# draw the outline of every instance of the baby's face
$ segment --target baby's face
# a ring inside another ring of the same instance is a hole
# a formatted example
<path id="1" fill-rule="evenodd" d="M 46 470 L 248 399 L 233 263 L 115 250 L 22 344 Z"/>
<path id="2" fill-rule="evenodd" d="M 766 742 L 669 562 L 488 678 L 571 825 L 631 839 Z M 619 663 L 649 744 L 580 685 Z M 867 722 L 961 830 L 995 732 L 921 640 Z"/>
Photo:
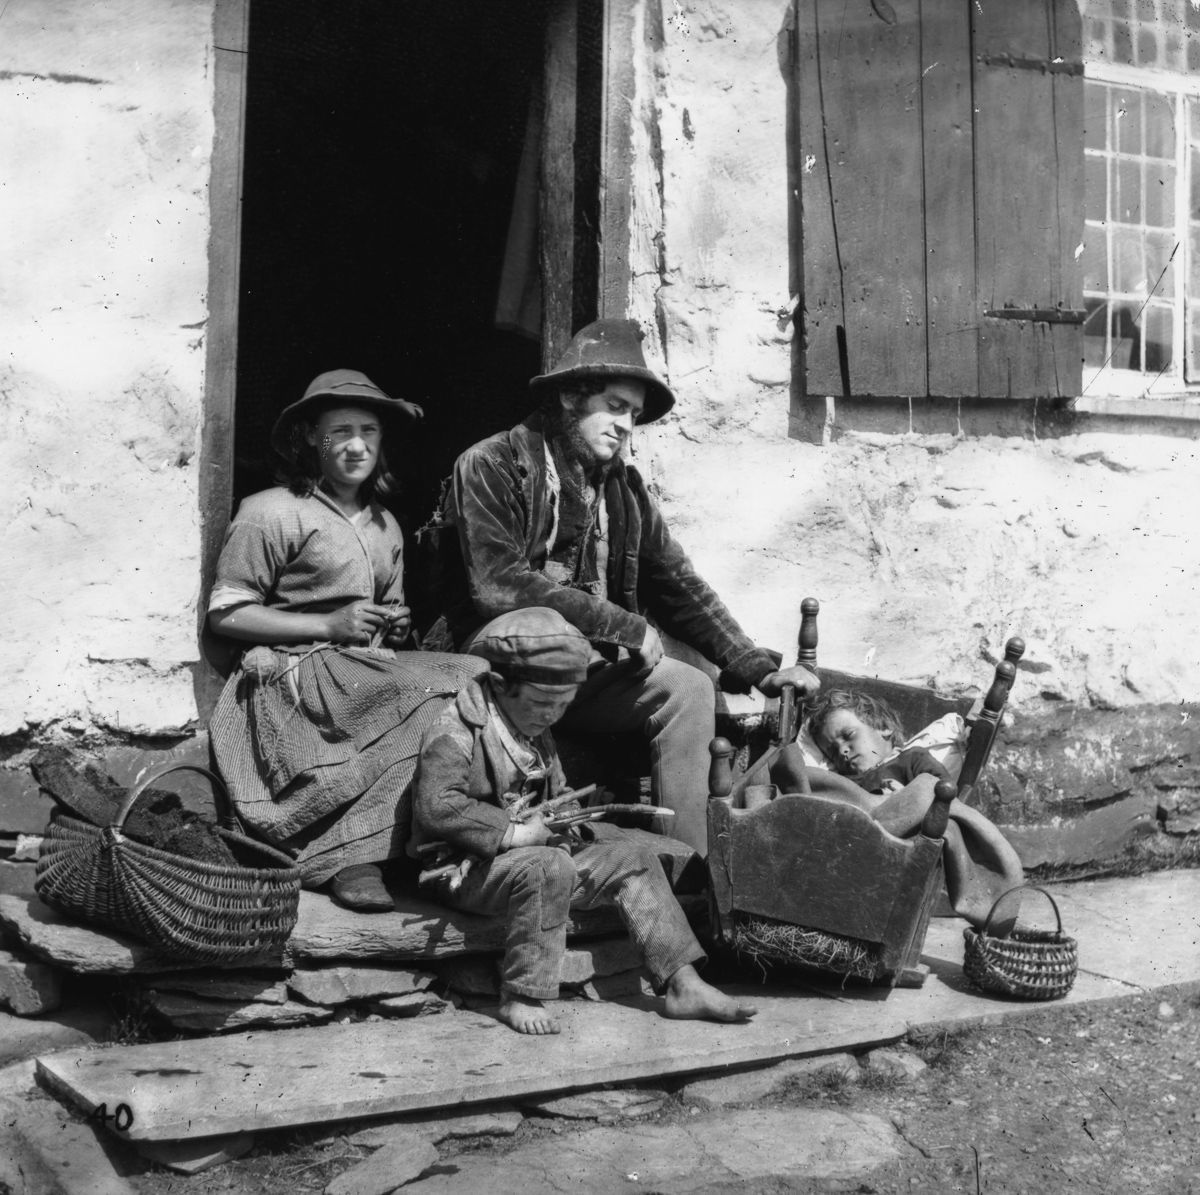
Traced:
<path id="1" fill-rule="evenodd" d="M 863 721 L 849 709 L 835 709 L 825 720 L 819 739 L 819 745 L 838 771 L 845 775 L 858 776 L 867 772 L 885 759 L 892 751 L 891 732 L 879 730 Z"/>

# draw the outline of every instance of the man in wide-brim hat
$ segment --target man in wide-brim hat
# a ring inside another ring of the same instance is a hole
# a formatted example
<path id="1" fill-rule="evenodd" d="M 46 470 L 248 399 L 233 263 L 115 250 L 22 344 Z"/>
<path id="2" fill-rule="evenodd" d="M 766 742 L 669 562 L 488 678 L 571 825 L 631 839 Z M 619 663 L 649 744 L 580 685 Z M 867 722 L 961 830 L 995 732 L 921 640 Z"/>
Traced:
<path id="1" fill-rule="evenodd" d="M 458 457 L 442 515 L 454 528 L 443 587 L 443 607 L 456 647 L 466 649 L 479 626 L 512 609 L 534 606 L 554 608 L 585 635 L 594 649 L 589 674 L 561 724 L 566 729 L 605 732 L 640 730 L 651 739 L 652 781 L 656 801 L 676 812 L 669 832 L 705 854 L 708 745 L 714 734 L 715 691 L 710 677 L 697 668 L 664 655 L 659 626 L 746 685 L 773 696 L 788 682 L 807 695 L 820 684 L 805 668 L 779 669 L 777 656 L 753 644 L 674 539 L 640 475 L 625 459 L 636 424 L 661 419 L 676 402 L 671 389 L 645 364 L 639 327 L 632 321 L 602 319 L 579 330 L 554 368 L 530 382 L 541 408 L 516 427 L 478 443 Z"/>

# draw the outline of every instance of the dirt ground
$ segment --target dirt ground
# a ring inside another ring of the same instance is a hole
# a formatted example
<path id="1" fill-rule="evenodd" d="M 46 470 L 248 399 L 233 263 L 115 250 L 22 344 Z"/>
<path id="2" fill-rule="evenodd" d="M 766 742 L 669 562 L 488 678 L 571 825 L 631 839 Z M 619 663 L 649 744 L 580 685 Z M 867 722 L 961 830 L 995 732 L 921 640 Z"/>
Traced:
<path id="1" fill-rule="evenodd" d="M 899 1160 L 848 1181 L 780 1178 L 773 1182 L 705 1188 L 710 1191 L 907 1193 L 912 1192 L 1023 1193 L 1100 1192 L 1122 1195 L 1200 1193 L 1200 993 L 1169 990 L 1116 1003 L 1049 1009 L 992 1026 L 916 1037 L 908 1043 L 928 1065 L 917 1079 L 871 1078 L 851 1084 L 829 1077 L 807 1079 L 761 1105 L 796 1107 L 800 1130 L 804 1108 L 831 1106 L 876 1114 L 892 1122 L 910 1147 Z M 322 1191 L 330 1180 L 372 1151 L 347 1139 L 359 1125 L 262 1135 L 251 1155 L 193 1177 L 153 1170 L 132 1180 L 142 1195 L 269 1195 Z M 590 1123 L 528 1118 L 514 1137 L 488 1139 L 474 1148 L 499 1154 L 518 1149 L 535 1134 L 586 1132 Z M 673 1097 L 654 1119 L 684 1118 L 695 1113 Z"/>
<path id="2" fill-rule="evenodd" d="M 988 1192 L 1023 1193 L 1100 1192 L 1122 1195 L 1200 1193 L 1200 994 L 1170 991 L 1119 1003 L 1049 1011 L 996 1026 L 913 1041 L 930 1068 L 920 1080 L 888 1090 L 866 1087 L 824 1094 L 890 1118 L 913 1149 L 912 1156 L 850 1185 L 782 1183 L 770 1190 L 794 1192 L 845 1190 L 861 1192 Z"/>

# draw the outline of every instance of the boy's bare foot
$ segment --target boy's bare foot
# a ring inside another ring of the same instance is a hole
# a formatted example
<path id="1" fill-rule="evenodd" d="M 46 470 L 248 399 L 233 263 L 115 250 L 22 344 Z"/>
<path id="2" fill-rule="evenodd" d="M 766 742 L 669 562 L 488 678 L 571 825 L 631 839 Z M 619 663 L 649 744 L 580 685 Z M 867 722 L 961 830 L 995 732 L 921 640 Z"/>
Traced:
<path id="1" fill-rule="evenodd" d="M 498 1011 L 499 1019 L 517 1032 L 534 1035 L 557 1034 L 561 1031 L 558 1022 L 551 1017 L 540 1000 L 524 997 L 507 991 L 502 996 Z"/>
<path id="2" fill-rule="evenodd" d="M 755 1006 L 741 1003 L 702 980 L 692 965 L 686 964 L 670 977 L 667 988 L 665 1016 L 676 1019 L 705 1019 L 735 1023 L 748 1021 L 758 1012 Z"/>

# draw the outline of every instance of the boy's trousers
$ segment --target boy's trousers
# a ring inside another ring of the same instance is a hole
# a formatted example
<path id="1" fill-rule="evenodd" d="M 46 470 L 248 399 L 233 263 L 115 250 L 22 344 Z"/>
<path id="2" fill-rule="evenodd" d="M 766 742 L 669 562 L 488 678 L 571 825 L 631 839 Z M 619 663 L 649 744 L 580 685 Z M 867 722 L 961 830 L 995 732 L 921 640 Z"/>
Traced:
<path id="1" fill-rule="evenodd" d="M 522 847 L 507 851 L 486 862 L 477 860 L 456 894 L 439 885 L 438 898 L 445 904 L 470 912 L 507 917 L 506 947 L 501 970 L 501 985 L 511 993 L 533 999 L 556 999 L 570 911 L 615 905 L 629 933 L 642 952 L 656 989 L 663 990 L 668 979 L 683 965 L 701 963 L 706 957 L 671 889 L 654 847 L 655 835 L 599 823 L 586 826 L 595 841 L 566 840 L 569 849 L 557 846 Z"/>

